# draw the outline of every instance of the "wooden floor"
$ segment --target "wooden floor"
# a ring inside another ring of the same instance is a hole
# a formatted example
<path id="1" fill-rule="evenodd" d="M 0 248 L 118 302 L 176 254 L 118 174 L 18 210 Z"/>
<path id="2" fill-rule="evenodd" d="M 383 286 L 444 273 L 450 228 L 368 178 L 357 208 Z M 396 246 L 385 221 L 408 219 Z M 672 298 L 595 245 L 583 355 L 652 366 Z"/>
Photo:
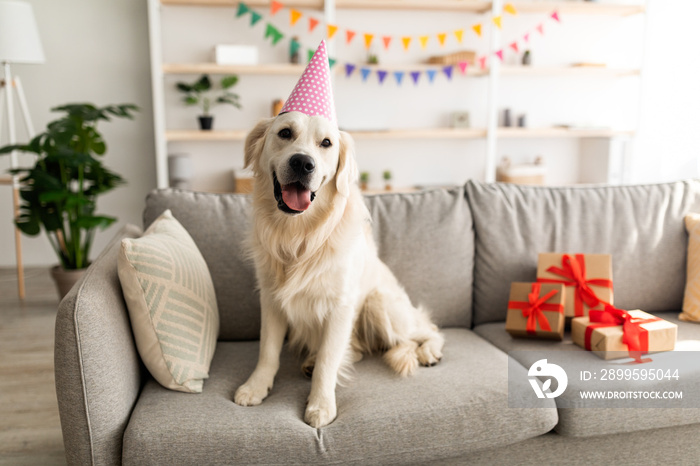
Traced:
<path id="1" fill-rule="evenodd" d="M 49 275 L 48 269 L 34 268 L 26 270 L 26 299 L 21 303 L 17 296 L 17 283 L 14 269 L 0 268 L 0 465 L 66 465 L 55 391 L 53 357 L 55 315 L 58 304 L 57 293 Z"/>

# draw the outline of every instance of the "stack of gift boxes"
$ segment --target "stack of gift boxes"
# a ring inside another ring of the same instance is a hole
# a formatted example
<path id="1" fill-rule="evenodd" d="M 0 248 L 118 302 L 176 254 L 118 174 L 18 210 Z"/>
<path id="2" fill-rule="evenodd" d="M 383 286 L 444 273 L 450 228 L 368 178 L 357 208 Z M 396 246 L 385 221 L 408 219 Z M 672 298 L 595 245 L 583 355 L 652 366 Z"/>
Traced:
<path id="1" fill-rule="evenodd" d="M 673 350 L 676 342 L 677 325 L 638 310 L 623 310 L 613 307 L 612 257 L 607 254 L 569 254 L 543 253 L 538 256 L 537 281 L 533 283 L 516 282 L 511 284 L 506 323 L 506 329 L 512 336 L 560 340 L 564 337 L 565 326 L 570 323 L 572 341 L 604 359 L 610 359 L 630 356 L 640 363 L 644 354 Z"/>

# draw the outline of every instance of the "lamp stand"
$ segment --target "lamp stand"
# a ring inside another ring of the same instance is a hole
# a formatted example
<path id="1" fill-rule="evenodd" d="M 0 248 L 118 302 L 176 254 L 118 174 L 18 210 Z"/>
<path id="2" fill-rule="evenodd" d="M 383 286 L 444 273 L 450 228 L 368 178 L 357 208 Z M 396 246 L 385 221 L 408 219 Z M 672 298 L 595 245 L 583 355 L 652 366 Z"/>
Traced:
<path id="1" fill-rule="evenodd" d="M 0 83 L 0 128 L 2 128 L 2 118 L 5 111 L 8 117 L 8 144 L 16 144 L 16 132 L 13 89 L 15 87 L 26 130 L 30 138 L 35 135 L 22 85 L 19 77 L 12 77 L 10 63 L 3 62 L 4 78 Z M 18 286 L 18 296 L 22 301 L 25 297 L 25 286 L 21 242 L 21 232 L 15 225 L 15 246 Z M 19 181 L 17 174 L 7 178 L 0 178 L 1 184 L 11 184 L 13 191 L 13 212 L 16 219 L 19 215 L 20 210 Z M 18 168 L 17 154 L 14 150 L 10 155 L 10 165 L 12 169 Z"/>

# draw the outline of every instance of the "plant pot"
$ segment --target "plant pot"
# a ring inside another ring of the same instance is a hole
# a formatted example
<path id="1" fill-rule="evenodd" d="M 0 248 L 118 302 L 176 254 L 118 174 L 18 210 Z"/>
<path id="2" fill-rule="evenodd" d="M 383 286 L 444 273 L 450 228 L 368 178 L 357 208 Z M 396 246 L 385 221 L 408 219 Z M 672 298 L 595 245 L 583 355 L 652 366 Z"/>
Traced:
<path id="1" fill-rule="evenodd" d="M 213 126 L 213 116 L 199 116 L 198 119 L 199 119 L 200 129 L 203 130 L 211 130 Z"/>
<path id="2" fill-rule="evenodd" d="M 65 297 L 72 288 L 80 279 L 84 274 L 86 269 L 81 269 L 67 270 L 59 265 L 52 267 L 50 271 L 57 288 L 58 293 L 61 300 Z"/>

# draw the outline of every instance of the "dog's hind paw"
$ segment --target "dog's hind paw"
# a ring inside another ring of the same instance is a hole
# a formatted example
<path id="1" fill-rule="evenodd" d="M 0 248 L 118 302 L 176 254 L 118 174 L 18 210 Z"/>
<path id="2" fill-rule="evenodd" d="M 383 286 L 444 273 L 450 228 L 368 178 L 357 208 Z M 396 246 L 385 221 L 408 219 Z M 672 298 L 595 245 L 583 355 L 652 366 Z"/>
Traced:
<path id="1" fill-rule="evenodd" d="M 255 406 L 261 404 L 263 400 L 268 394 L 270 389 L 266 388 L 255 387 L 247 383 L 238 388 L 234 396 L 234 402 L 241 406 Z"/>
<path id="2" fill-rule="evenodd" d="M 433 345 L 427 344 L 430 342 L 426 342 L 417 347 L 416 353 L 419 363 L 423 366 L 429 366 L 427 367 L 435 366 L 442 358 L 442 352 L 437 348 Z"/>

